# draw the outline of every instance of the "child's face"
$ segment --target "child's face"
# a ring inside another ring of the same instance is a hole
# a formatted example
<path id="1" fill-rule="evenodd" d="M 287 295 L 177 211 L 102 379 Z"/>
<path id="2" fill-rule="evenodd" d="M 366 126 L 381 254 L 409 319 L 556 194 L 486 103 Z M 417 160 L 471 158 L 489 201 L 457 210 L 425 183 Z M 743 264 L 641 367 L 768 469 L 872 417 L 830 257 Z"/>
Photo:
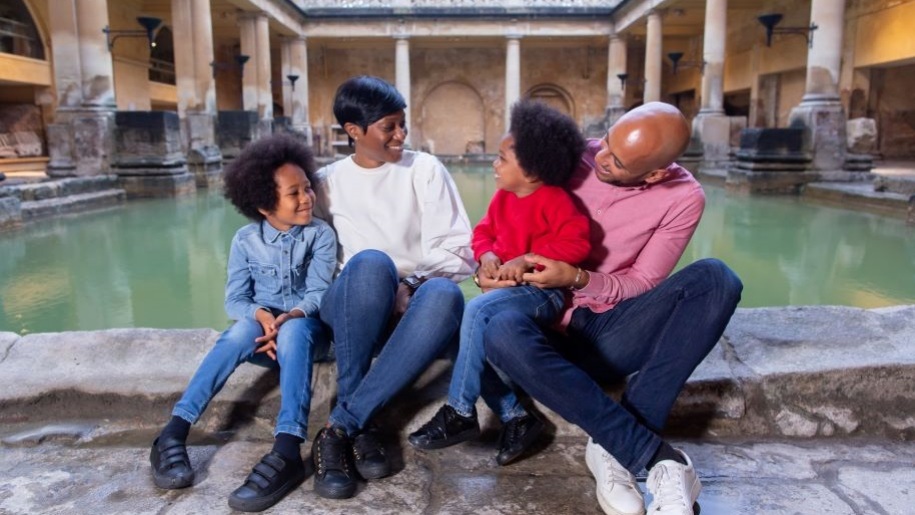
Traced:
<path id="1" fill-rule="evenodd" d="M 276 185 L 277 202 L 275 208 L 271 211 L 259 209 L 266 219 L 274 228 L 280 231 L 287 231 L 296 225 L 307 225 L 312 220 L 315 195 L 311 184 L 303 170 L 295 164 L 287 163 L 278 168 L 274 173 L 274 181 Z"/>
<path id="2" fill-rule="evenodd" d="M 407 130 L 404 111 L 402 110 L 383 117 L 367 127 L 367 130 L 363 132 L 358 126 L 353 125 L 354 133 L 349 135 L 355 140 L 355 154 L 354 158 L 359 165 L 365 168 L 374 168 L 389 162 L 398 162 L 402 157 Z"/>
<path id="3" fill-rule="evenodd" d="M 524 171 L 518 162 L 514 150 L 514 137 L 509 133 L 502 137 L 499 149 L 498 156 L 493 163 L 495 182 L 497 188 L 518 194 L 523 194 L 530 193 L 530 189 L 535 181 L 527 177 Z"/>

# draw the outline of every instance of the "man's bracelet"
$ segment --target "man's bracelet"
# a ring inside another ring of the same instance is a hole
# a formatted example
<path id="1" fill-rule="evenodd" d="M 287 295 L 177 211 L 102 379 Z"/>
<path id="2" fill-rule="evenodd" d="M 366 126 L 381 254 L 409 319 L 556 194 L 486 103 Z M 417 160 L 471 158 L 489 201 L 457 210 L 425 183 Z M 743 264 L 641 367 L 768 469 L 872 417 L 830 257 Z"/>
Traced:
<path id="1" fill-rule="evenodd" d="M 573 281 L 572 285 L 570 285 L 569 289 L 575 291 L 581 288 L 578 285 L 581 279 L 583 272 L 582 268 L 578 266 L 577 270 L 576 275 Z"/>

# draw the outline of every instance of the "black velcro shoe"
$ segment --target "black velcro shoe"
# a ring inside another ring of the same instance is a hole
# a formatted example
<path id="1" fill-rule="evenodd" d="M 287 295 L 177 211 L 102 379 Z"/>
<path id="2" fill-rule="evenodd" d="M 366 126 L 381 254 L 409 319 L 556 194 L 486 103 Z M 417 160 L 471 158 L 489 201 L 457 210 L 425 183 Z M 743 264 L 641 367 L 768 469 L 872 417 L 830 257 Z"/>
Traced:
<path id="1" fill-rule="evenodd" d="M 190 486 L 194 480 L 194 472 L 191 467 L 184 440 L 172 437 L 158 438 L 153 442 L 150 454 L 150 460 L 154 482 L 157 487 L 165 489 L 178 489 Z"/>
<path id="2" fill-rule="evenodd" d="M 383 446 L 378 437 L 377 432 L 373 427 L 359 432 L 353 439 L 353 455 L 355 467 L 358 473 L 365 479 L 379 479 L 388 476 L 391 470 L 390 463 Z"/>
<path id="3" fill-rule="evenodd" d="M 349 439 L 343 429 L 335 426 L 331 428 L 323 428 L 318 434 L 313 442 L 312 455 L 315 467 L 314 488 L 315 493 L 322 497 L 336 499 L 345 499 L 353 496 L 356 487 L 355 474 L 351 460 L 351 452 Z"/>
<path id="4" fill-rule="evenodd" d="M 506 465 L 512 462 L 522 455 L 536 440 L 544 429 L 544 422 L 530 413 L 525 415 L 513 418 L 504 424 L 500 437 L 499 451 L 496 460 L 499 465 Z"/>
<path id="5" fill-rule="evenodd" d="M 306 476 L 304 464 L 301 459 L 289 460 L 275 451 L 270 451 L 256 464 L 244 483 L 231 494 L 228 501 L 228 505 L 235 510 L 247 512 L 257 512 L 262 511 L 276 504 L 289 492 L 301 484 Z"/>
<path id="6" fill-rule="evenodd" d="M 449 405 L 445 404 L 438 411 L 430 421 L 423 425 L 420 429 L 409 435 L 408 441 L 415 448 L 425 450 L 439 449 L 480 437 L 480 430 L 475 413 L 469 417 L 465 417 L 459 414 Z"/>

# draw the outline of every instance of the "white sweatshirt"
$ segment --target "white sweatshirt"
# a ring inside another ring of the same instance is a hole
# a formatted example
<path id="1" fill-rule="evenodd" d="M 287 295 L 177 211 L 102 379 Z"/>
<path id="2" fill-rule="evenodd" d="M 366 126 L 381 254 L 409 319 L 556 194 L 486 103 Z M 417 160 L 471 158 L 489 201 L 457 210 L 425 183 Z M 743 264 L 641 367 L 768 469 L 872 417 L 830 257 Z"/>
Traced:
<path id="1" fill-rule="evenodd" d="M 413 274 L 419 277 L 445 277 L 459 283 L 473 273 L 474 261 L 470 246 L 471 230 L 469 220 L 454 181 L 444 166 L 436 157 L 423 152 L 405 151 L 398 163 L 386 163 L 377 168 L 366 169 L 356 164 L 351 156 L 318 169 L 316 190 L 317 198 L 316 215 L 329 223 L 336 230 L 338 245 L 338 272 L 358 252 L 368 249 L 380 250 L 393 259 L 400 278 Z"/>

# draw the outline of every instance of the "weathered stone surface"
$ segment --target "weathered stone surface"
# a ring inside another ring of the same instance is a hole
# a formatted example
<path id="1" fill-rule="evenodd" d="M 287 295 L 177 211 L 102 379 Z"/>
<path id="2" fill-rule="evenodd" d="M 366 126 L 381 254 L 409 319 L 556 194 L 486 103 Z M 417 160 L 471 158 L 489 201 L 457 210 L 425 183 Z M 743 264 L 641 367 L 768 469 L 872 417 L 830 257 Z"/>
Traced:
<path id="1" fill-rule="evenodd" d="M 812 156 L 811 168 L 818 171 L 839 170 L 843 168 L 845 161 L 847 143 L 846 132 L 846 119 L 843 107 L 839 101 L 818 103 L 814 102 L 801 104 L 793 108 L 789 116 L 789 125 L 793 128 L 803 128 L 805 132 L 805 141 Z"/>
<path id="2" fill-rule="evenodd" d="M 154 170 L 158 168 L 166 168 L 181 167 L 185 162 L 181 141 L 180 124 L 177 113 L 165 111 L 118 111 L 115 115 L 116 130 L 114 138 L 115 152 L 111 167 L 117 168 L 119 174 L 125 173 L 127 169 Z"/>
<path id="3" fill-rule="evenodd" d="M 874 178 L 874 190 L 880 192 L 888 192 L 900 194 L 906 196 L 915 195 L 915 177 L 911 176 L 891 176 L 879 175 Z"/>
<path id="4" fill-rule="evenodd" d="M 217 128 L 216 132 L 217 142 L 223 156 L 227 160 L 234 159 L 247 144 L 257 139 L 258 135 L 258 120 L 257 113 L 253 111 L 235 111 L 228 110 L 217 112 Z"/>
<path id="5" fill-rule="evenodd" d="M 13 226 L 22 221 L 21 208 L 21 202 L 17 197 L 5 196 L 0 198 L 0 228 Z"/>
<path id="6" fill-rule="evenodd" d="M 877 138 L 877 131 L 876 120 L 869 118 L 855 118 L 847 121 L 846 125 L 847 139 L 847 148 L 848 152 L 861 154 L 872 153 L 875 149 Z"/>
<path id="7" fill-rule="evenodd" d="M 187 171 L 187 167 L 177 170 L 179 173 L 172 175 L 123 175 L 119 177 L 119 184 L 126 191 L 129 198 L 163 197 L 193 194 L 196 190 L 196 184 L 195 177 Z"/>

